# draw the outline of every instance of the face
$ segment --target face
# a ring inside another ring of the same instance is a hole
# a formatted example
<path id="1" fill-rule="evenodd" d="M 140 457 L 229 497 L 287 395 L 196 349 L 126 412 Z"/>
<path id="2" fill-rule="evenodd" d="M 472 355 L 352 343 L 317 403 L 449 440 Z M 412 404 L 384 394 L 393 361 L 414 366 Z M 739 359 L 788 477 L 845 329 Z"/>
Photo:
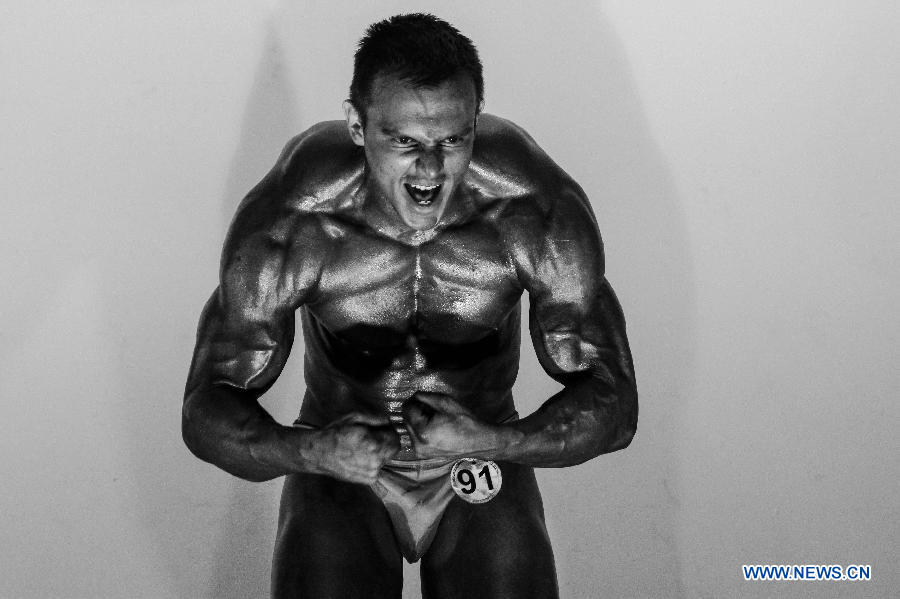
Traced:
<path id="1" fill-rule="evenodd" d="M 344 106 L 351 137 L 356 144 L 364 147 L 369 171 L 369 184 L 378 197 L 386 201 L 388 212 L 393 212 L 406 226 L 416 230 L 428 230 L 438 223 L 450 204 L 468 168 L 474 140 L 477 109 L 475 86 L 468 76 L 460 75 L 433 88 L 415 87 L 392 76 L 378 76 L 374 82 L 372 98 L 367 108 L 365 128 L 356 109 L 347 101 Z"/>

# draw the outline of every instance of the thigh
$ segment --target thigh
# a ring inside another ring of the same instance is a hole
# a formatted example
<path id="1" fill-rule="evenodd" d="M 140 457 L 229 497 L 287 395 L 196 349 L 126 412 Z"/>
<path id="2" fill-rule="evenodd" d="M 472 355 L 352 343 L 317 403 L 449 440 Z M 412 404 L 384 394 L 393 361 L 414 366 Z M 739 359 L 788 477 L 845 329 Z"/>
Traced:
<path id="1" fill-rule="evenodd" d="M 502 491 L 489 503 L 473 505 L 456 498 L 450 503 L 438 529 L 436 537 L 422 563 L 422 579 L 423 595 L 426 599 L 479 598 L 499 599 L 527 597 L 541 599 L 558 597 L 556 574 L 552 551 L 544 522 L 543 507 L 533 470 L 529 467 L 512 464 L 500 464 L 503 477 Z"/>
<path id="2" fill-rule="evenodd" d="M 275 599 L 336 597 L 381 599 L 401 596 L 402 582 L 402 568 L 401 557 L 387 513 L 382 503 L 368 487 L 338 481 L 322 475 L 295 474 L 286 477 L 282 497 L 272 575 L 272 595 Z"/>

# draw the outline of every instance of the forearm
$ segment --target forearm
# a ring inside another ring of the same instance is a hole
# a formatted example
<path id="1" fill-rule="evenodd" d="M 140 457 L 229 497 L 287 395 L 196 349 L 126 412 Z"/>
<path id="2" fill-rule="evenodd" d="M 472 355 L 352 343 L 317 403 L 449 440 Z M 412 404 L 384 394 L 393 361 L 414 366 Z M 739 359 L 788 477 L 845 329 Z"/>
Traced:
<path id="1" fill-rule="evenodd" d="M 236 389 L 221 385 L 195 389 L 186 396 L 183 408 L 182 431 L 185 444 L 199 458 L 211 463 L 236 476 L 250 481 L 263 481 L 294 472 L 303 471 L 312 432 L 279 424 L 251 397 Z"/>
<path id="2" fill-rule="evenodd" d="M 564 389 L 549 399 L 532 416 L 501 426 L 499 449 L 489 457 L 538 467 L 561 467 L 579 464 L 599 455 L 626 448 L 635 434 L 637 421 L 637 396 L 635 384 L 629 379 L 619 379 L 614 387 L 590 375 L 584 374 L 568 381 Z"/>

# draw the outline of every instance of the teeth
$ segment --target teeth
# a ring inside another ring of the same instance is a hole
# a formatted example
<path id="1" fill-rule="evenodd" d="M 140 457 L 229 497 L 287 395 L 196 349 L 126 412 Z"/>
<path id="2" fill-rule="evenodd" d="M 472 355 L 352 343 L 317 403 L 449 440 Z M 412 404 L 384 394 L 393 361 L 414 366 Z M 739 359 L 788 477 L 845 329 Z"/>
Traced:
<path id="1" fill-rule="evenodd" d="M 441 186 L 440 184 L 430 185 L 425 185 L 405 183 L 406 191 L 417 204 L 424 207 L 431 205 L 439 193 Z"/>

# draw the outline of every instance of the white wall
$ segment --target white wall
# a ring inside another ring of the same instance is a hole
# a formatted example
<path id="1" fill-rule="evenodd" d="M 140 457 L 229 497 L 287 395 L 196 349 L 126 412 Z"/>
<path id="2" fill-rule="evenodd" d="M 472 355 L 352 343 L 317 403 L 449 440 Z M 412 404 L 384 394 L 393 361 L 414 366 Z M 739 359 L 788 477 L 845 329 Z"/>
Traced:
<path id="1" fill-rule="evenodd" d="M 180 399 L 200 308 L 214 285 L 223 231 L 240 197 L 264 173 L 290 135 L 317 121 L 340 117 L 355 42 L 367 23 L 397 12 L 428 9 L 448 19 L 478 43 L 486 68 L 487 110 L 519 121 L 592 197 L 606 242 L 609 276 L 626 310 L 642 400 L 639 434 L 630 449 L 572 469 L 540 472 L 564 597 L 887 596 L 899 585 L 898 548 L 898 356 L 900 282 L 896 274 L 900 137 L 900 11 L 893 2 L 640 2 L 492 3 L 382 2 L 377 9 L 350 3 L 261 2 L 234 9 L 217 2 L 97 2 L 40 3 L 0 8 L 0 183 L 4 198 L 0 230 L 0 398 L 6 414 L 0 422 L 0 597 L 265 597 L 280 483 L 246 484 L 197 461 L 180 443 Z M 746 583 L 741 563 L 871 563 L 874 579 L 867 583 Z M 295 413 L 302 388 L 298 350 L 266 404 L 285 422 Z M 555 388 L 526 353 L 517 390 L 526 413 Z"/>

